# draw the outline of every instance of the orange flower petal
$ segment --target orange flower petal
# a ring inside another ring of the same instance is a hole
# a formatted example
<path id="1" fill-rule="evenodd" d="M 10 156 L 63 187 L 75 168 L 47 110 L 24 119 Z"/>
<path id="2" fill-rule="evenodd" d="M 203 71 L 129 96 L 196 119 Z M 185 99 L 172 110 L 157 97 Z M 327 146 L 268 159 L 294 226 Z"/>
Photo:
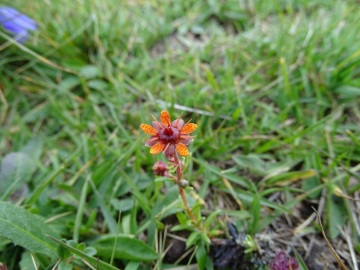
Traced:
<path id="1" fill-rule="evenodd" d="M 164 150 L 165 144 L 164 144 L 161 142 L 158 143 L 152 146 L 150 150 L 150 154 L 158 154 Z"/>
<path id="2" fill-rule="evenodd" d="M 152 135 L 157 135 L 158 133 L 158 132 L 153 126 L 146 124 L 141 124 L 140 127 L 145 133 Z"/>
<path id="3" fill-rule="evenodd" d="M 185 144 L 181 143 L 177 143 L 176 146 L 176 151 L 182 156 L 186 156 L 190 153 L 189 152 Z"/>
<path id="4" fill-rule="evenodd" d="M 181 128 L 180 133 L 183 134 L 188 134 L 192 132 L 197 129 L 198 126 L 196 124 L 192 123 L 188 123 L 186 124 Z"/>
<path id="5" fill-rule="evenodd" d="M 162 124 L 165 126 L 170 126 L 170 117 L 169 113 L 165 110 L 163 110 L 160 115 L 160 119 Z"/>

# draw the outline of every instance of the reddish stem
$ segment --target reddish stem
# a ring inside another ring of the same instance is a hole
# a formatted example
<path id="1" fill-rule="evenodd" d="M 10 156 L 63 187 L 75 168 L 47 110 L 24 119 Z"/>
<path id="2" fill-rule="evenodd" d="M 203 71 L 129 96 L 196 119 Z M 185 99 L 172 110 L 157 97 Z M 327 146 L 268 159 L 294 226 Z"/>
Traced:
<path id="1" fill-rule="evenodd" d="M 182 167 L 177 154 L 175 151 L 174 158 L 174 162 L 177 167 L 176 169 L 177 181 L 176 181 L 178 185 L 180 195 L 182 200 L 187 214 L 192 220 L 196 225 L 197 222 L 196 217 L 195 217 L 190 208 L 188 204 L 184 190 L 179 184 L 179 182 L 182 178 L 182 173 L 183 175 L 182 168 Z"/>

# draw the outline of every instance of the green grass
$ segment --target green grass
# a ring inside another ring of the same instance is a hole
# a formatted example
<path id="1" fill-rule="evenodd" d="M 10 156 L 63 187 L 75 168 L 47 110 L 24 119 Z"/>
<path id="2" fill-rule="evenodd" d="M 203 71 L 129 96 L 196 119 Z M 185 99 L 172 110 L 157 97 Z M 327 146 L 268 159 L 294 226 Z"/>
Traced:
<path id="1" fill-rule="evenodd" d="M 47 220 L 47 225 L 72 246 L 90 255 L 93 249 L 107 248 L 109 256 L 100 255 L 104 265 L 110 263 L 122 269 L 164 269 L 165 263 L 150 252 L 157 251 L 160 255 L 165 249 L 158 226 L 167 215 L 182 211 L 176 188 L 169 182 L 155 182 L 151 170 L 152 164 L 163 157 L 150 155 L 148 148 L 143 145 L 146 137 L 139 128 L 140 123 L 152 123 L 151 113 L 157 117 L 162 109 L 168 109 L 173 119 L 182 113 L 183 118 L 198 124 L 195 141 L 191 144 L 186 175 L 194 190 L 205 203 L 201 208 L 204 216 L 217 209 L 223 210 L 212 221 L 209 230 L 225 230 L 225 221 L 229 217 L 239 229 L 251 234 L 262 233 L 285 214 L 292 220 L 292 230 L 299 226 L 314 212 L 309 205 L 313 205 L 321 215 L 327 236 L 336 244 L 345 237 L 340 231 L 345 229 L 349 232 L 356 257 L 360 251 L 359 213 L 355 202 L 344 197 L 359 197 L 360 125 L 359 32 L 360 28 L 358 4 L 354 1 L 303 0 L 299 1 L 194 1 L 118 1 L 114 0 L 64 1 L 5 1 L 4 5 L 12 5 L 39 22 L 39 30 L 24 44 L 13 44 L 8 33 L 0 32 L 0 122 L 1 200 L 10 201 Z M 0 243 L 0 262 L 5 262 L 9 269 L 34 269 L 31 256 L 38 262 L 40 270 L 52 265 L 59 259 L 86 269 L 85 265 L 64 247 L 64 256 L 35 253 L 25 244 L 14 246 L 20 236 L 1 234 Z M 137 251 L 137 243 L 129 244 L 130 255 L 111 255 L 114 246 L 124 244 L 116 241 L 116 234 L 122 238 L 136 237 L 148 245 Z M 317 220 L 313 219 L 304 230 L 303 241 L 309 241 L 312 235 L 321 235 Z M 350 248 L 346 248 L 344 261 L 351 266 Z M 8 155 L 13 152 L 22 152 L 18 160 Z M 16 164 L 14 172 L 6 163 L 7 159 Z M 297 242 L 300 236 L 283 240 Z M 16 197 L 13 193 L 20 189 L 24 192 Z M 24 215 L 26 222 L 31 222 L 31 216 Z M 309 216 L 298 216 L 305 211 Z"/>

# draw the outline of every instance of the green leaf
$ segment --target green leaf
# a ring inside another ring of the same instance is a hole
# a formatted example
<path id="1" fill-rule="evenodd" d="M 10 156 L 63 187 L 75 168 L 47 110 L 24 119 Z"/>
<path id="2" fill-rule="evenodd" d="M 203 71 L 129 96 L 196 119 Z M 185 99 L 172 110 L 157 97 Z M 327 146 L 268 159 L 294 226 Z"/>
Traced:
<path id="1" fill-rule="evenodd" d="M 141 267 L 141 262 L 130 261 L 126 266 L 125 270 L 135 270 L 139 269 L 140 265 Z"/>
<path id="2" fill-rule="evenodd" d="M 4 200 L 12 193 L 17 189 L 21 187 L 23 184 L 29 180 L 33 172 L 34 172 L 35 166 L 34 162 L 27 154 L 19 152 L 14 152 L 5 156 L 1 164 L 0 171 L 0 190 L 4 191 L 3 195 L 2 195 L 1 199 Z"/>
<path id="3" fill-rule="evenodd" d="M 88 81 L 88 87 L 93 89 L 101 91 L 103 90 L 107 90 L 109 87 L 108 83 L 104 82 L 106 81 L 100 80 L 90 80 L 92 81 Z"/>
<path id="4" fill-rule="evenodd" d="M 22 253 L 20 263 L 20 269 L 39 269 L 40 262 L 38 260 L 35 256 L 31 256 L 31 253 L 28 251 L 26 251 Z"/>
<path id="5" fill-rule="evenodd" d="M 334 90 L 338 95 L 339 93 L 340 98 L 356 98 L 360 96 L 360 88 L 355 86 L 349 85 L 343 85 Z"/>
<path id="6" fill-rule="evenodd" d="M 87 79 L 94 78 L 95 78 L 101 75 L 101 71 L 98 66 L 92 65 L 89 65 L 82 67 L 79 73 L 81 74 L 79 75 Z"/>
<path id="7" fill-rule="evenodd" d="M 213 90 L 218 91 L 219 89 L 219 87 L 217 83 L 215 78 L 210 69 L 206 69 L 205 71 L 206 75 L 207 78 L 209 83 Z"/>
<path id="8" fill-rule="evenodd" d="M 45 236 L 47 235 L 52 235 L 56 236 L 55 232 L 49 228 L 39 216 L 30 213 L 24 209 L 18 206 L 16 206 L 10 203 L 0 202 L 0 236 L 10 239 L 15 244 L 23 247 L 33 253 L 41 253 L 52 257 L 56 257 L 56 245 Z"/>
<path id="9" fill-rule="evenodd" d="M 305 180 L 307 181 L 301 181 L 301 187 L 305 192 L 309 192 L 310 191 L 321 184 L 319 177 L 311 177 Z M 319 197 L 321 194 L 321 190 L 317 190 L 319 191 L 310 194 L 309 197 L 310 199 L 314 199 Z"/>
<path id="10" fill-rule="evenodd" d="M 58 256 L 60 259 L 65 261 L 65 260 L 69 258 L 72 254 L 69 250 L 61 245 L 59 245 L 57 251 Z"/>
<path id="11" fill-rule="evenodd" d="M 253 202 L 252 200 L 250 212 L 252 217 L 252 223 L 250 229 L 250 234 L 254 234 L 258 231 L 259 227 L 259 223 L 261 214 L 261 199 L 259 194 L 257 191 L 253 191 L 255 192 Z"/>
<path id="12" fill-rule="evenodd" d="M 317 176 L 317 172 L 314 170 L 311 169 L 307 170 L 281 173 L 270 177 L 265 181 L 265 184 L 269 186 L 276 185 L 283 186 L 287 186 L 295 182 L 302 180 L 311 178 Z"/>
<path id="13" fill-rule="evenodd" d="M 92 188 L 96 198 L 99 206 L 109 227 L 110 232 L 115 233 L 117 230 L 117 223 L 115 219 L 113 217 L 110 210 L 107 205 L 103 197 L 96 188 L 96 187 L 92 180 L 90 180 L 90 184 Z"/>
<path id="14" fill-rule="evenodd" d="M 248 154 L 250 155 L 238 155 L 233 157 L 233 160 L 242 168 L 248 169 L 252 172 L 257 175 L 264 176 L 267 174 L 267 165 L 258 155 L 252 154 Z"/>
<path id="15" fill-rule="evenodd" d="M 123 211 L 121 212 L 127 211 L 132 209 L 134 205 L 134 199 L 132 198 L 128 198 L 120 200 L 115 198 L 112 198 L 110 202 L 113 207 L 118 211 Z"/>
<path id="16" fill-rule="evenodd" d="M 188 248 L 192 246 L 197 244 L 201 238 L 201 232 L 197 231 L 195 231 L 191 233 L 187 239 L 186 244 L 186 248 Z"/>
<path id="17" fill-rule="evenodd" d="M 23 147 L 18 151 L 28 155 L 33 160 L 39 160 L 40 157 L 43 149 L 44 139 L 44 137 L 40 135 L 38 135 L 32 139 Z"/>
<path id="18" fill-rule="evenodd" d="M 206 230 L 210 230 L 210 228 L 212 221 L 223 211 L 219 209 L 218 209 L 213 212 L 207 217 L 205 222 L 204 223 L 204 227 Z"/>
<path id="19" fill-rule="evenodd" d="M 196 253 L 196 257 L 198 268 L 198 269 L 202 270 L 205 269 L 206 262 L 207 256 L 206 249 L 205 251 L 204 245 L 201 244 L 197 246 Z"/>
<path id="20" fill-rule="evenodd" d="M 111 237 L 98 240 L 94 242 L 92 246 L 97 250 L 99 255 L 106 257 L 110 257 L 114 249 L 115 249 L 114 253 L 114 257 L 118 259 L 125 259 L 137 261 L 150 261 L 154 260 L 158 258 L 158 254 L 149 246 L 143 242 L 137 239 L 124 236 L 120 236 L 116 237 Z"/>
<path id="21" fill-rule="evenodd" d="M 252 188 L 251 187 L 251 183 L 243 177 L 240 176 L 235 174 L 229 173 L 222 173 L 221 176 L 225 177 L 225 178 L 234 183 L 239 184 L 239 185 L 248 189 Z"/>
<path id="22" fill-rule="evenodd" d="M 293 249 L 293 251 L 298 262 L 299 262 L 300 270 L 309 270 L 306 265 L 303 259 L 299 253 L 298 254 L 297 250 Z"/>
<path id="23" fill-rule="evenodd" d="M 59 92 L 64 93 L 66 93 L 73 89 L 79 85 L 80 85 L 80 79 L 74 76 L 70 76 L 61 81 L 61 82 L 58 86 L 58 88 Z"/>
<path id="24" fill-rule="evenodd" d="M 74 265 L 70 263 L 65 262 L 67 261 L 62 261 L 58 266 L 58 270 L 70 270 L 74 269 Z"/>
<path id="25" fill-rule="evenodd" d="M 340 231 L 339 229 L 344 225 L 347 219 L 347 211 L 344 199 L 336 196 L 330 193 L 327 197 L 326 203 L 326 207 L 327 211 L 326 210 L 327 224 L 329 233 L 329 237 L 333 239 L 339 235 Z"/>
<path id="26" fill-rule="evenodd" d="M 108 270 L 117 270 L 119 269 L 97 258 L 92 257 L 67 244 L 63 242 L 62 241 L 50 236 L 47 236 L 56 242 L 60 245 L 68 250 L 72 253 L 83 259 L 97 269 Z"/>

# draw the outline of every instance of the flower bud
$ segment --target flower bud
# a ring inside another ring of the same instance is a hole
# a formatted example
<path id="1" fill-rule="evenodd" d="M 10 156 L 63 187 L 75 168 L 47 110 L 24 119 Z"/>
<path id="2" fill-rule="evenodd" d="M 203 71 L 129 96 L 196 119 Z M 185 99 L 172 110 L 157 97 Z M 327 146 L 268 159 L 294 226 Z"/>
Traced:
<path id="1" fill-rule="evenodd" d="M 178 183 L 178 185 L 182 188 L 183 188 L 187 187 L 188 183 L 188 181 L 184 179 L 181 179 Z"/>
<path id="2" fill-rule="evenodd" d="M 165 163 L 161 161 L 156 161 L 158 162 L 155 162 L 152 168 L 154 174 L 158 176 L 166 176 L 168 172 L 167 166 L 166 163 Z"/>
<path id="3" fill-rule="evenodd" d="M 287 254 L 283 251 L 280 251 L 275 255 L 273 264 L 270 267 L 271 270 L 298 270 L 299 268 L 299 264 L 297 260 L 296 259 L 286 255 Z"/>

